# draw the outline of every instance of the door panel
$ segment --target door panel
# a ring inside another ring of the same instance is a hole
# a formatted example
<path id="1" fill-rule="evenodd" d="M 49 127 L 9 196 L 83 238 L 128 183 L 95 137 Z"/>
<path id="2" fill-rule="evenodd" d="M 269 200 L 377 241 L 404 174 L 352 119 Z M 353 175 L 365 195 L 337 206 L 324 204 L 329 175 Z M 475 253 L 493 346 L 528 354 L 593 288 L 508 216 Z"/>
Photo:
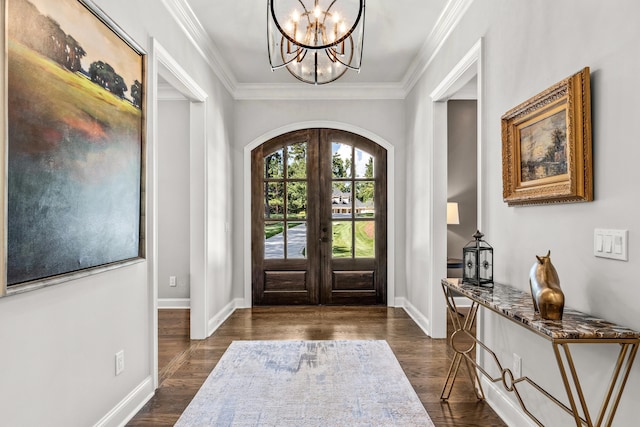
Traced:
<path id="1" fill-rule="evenodd" d="M 386 304 L 386 151 L 370 140 L 348 132 L 326 129 L 310 129 L 286 134 L 267 142 L 252 152 L 252 262 L 253 300 L 255 305 L 288 304 Z"/>
<path id="2" fill-rule="evenodd" d="M 320 190 L 320 221 L 321 235 L 329 238 L 321 241 L 321 271 L 327 272 L 321 276 L 321 303 L 326 304 L 386 304 L 386 150 L 366 138 L 347 132 L 335 130 L 327 130 L 320 135 L 320 169 L 328 179 L 323 180 Z"/>
<path id="3" fill-rule="evenodd" d="M 314 134 L 310 129 L 291 133 L 275 138 L 252 151 L 252 274 L 253 302 L 257 305 L 290 304 L 318 304 L 318 268 L 315 260 L 318 256 L 318 246 L 309 243 L 317 240 L 317 201 L 307 195 L 318 193 L 317 144 L 309 144 Z"/>

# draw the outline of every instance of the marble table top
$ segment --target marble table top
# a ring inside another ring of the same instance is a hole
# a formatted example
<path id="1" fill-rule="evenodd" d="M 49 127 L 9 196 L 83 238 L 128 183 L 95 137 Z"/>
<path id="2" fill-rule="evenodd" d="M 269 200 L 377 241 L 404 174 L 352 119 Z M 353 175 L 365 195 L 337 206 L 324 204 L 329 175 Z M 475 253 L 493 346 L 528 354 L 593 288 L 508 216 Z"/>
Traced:
<path id="1" fill-rule="evenodd" d="M 468 284 L 462 284 L 462 279 L 442 279 L 443 285 L 500 314 L 516 322 L 521 323 L 535 332 L 552 340 L 569 339 L 573 340 L 606 339 L 640 339 L 640 332 L 610 322 L 578 311 L 565 306 L 562 320 L 558 321 L 542 319 L 534 310 L 531 294 L 503 284 L 495 283 L 493 288 L 482 287 Z"/>

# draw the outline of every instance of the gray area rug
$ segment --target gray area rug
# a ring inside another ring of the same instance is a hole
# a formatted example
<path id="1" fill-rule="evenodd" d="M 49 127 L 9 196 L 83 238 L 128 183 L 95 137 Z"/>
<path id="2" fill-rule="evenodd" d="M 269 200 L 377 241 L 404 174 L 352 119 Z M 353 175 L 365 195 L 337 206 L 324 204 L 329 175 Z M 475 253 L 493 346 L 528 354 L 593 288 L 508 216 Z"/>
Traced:
<path id="1" fill-rule="evenodd" d="M 234 341 L 227 350 L 175 425 L 179 427 L 228 426 L 346 426 L 350 427 L 415 426 L 434 426 L 386 341 Z"/>

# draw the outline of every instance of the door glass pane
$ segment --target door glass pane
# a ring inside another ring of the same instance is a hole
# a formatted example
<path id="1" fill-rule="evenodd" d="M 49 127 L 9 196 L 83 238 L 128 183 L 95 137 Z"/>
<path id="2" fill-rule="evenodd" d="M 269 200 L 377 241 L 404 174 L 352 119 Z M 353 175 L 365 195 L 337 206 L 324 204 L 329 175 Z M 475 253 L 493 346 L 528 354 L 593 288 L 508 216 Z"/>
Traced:
<path id="1" fill-rule="evenodd" d="M 264 259 L 280 259 L 284 258 L 284 233 L 283 235 L 284 226 L 284 222 L 265 222 L 264 226 L 265 230 L 264 236 L 265 236 L 264 246 L 265 250 Z"/>
<path id="2" fill-rule="evenodd" d="M 287 174 L 288 178 L 302 179 L 306 178 L 306 164 L 307 160 L 306 155 L 306 142 L 291 144 L 287 150 Z"/>
<path id="3" fill-rule="evenodd" d="M 302 219 L 306 217 L 307 203 L 307 186 L 306 182 L 288 182 L 287 187 L 287 217 L 291 219 Z"/>
<path id="4" fill-rule="evenodd" d="M 352 258 L 352 223 L 349 221 L 334 221 L 332 228 L 332 256 L 335 258 Z"/>
<path id="5" fill-rule="evenodd" d="M 334 142 L 332 145 L 332 170 L 333 178 L 352 178 L 352 172 L 351 172 L 353 163 L 352 156 L 352 146 Z"/>
<path id="6" fill-rule="evenodd" d="M 355 203 L 356 217 L 360 218 L 369 217 L 374 217 L 375 211 L 374 203 L 375 185 L 375 181 L 362 181 L 356 183 L 356 198 Z"/>
<path id="7" fill-rule="evenodd" d="M 375 221 L 359 221 L 355 223 L 355 258 L 375 258 Z"/>
<path id="8" fill-rule="evenodd" d="M 288 222 L 287 237 L 287 259 L 306 258 L 307 232 L 306 222 Z"/>
<path id="9" fill-rule="evenodd" d="M 332 197 L 331 203 L 332 209 L 332 218 L 352 218 L 352 209 L 351 190 L 352 186 L 350 182 L 333 182 L 332 191 Z"/>
<path id="10" fill-rule="evenodd" d="M 356 148 L 355 153 L 355 164 L 356 178 L 374 178 L 374 158 L 367 152 Z"/>
<path id="11" fill-rule="evenodd" d="M 284 177 L 283 173 L 284 171 L 284 164 L 283 149 L 280 149 L 268 155 L 264 158 L 265 178 L 270 179 L 280 179 Z"/>
<path id="12" fill-rule="evenodd" d="M 277 183 L 271 182 L 269 183 L 265 183 L 264 204 L 265 202 L 265 219 L 282 219 L 284 215 L 284 183 Z"/>

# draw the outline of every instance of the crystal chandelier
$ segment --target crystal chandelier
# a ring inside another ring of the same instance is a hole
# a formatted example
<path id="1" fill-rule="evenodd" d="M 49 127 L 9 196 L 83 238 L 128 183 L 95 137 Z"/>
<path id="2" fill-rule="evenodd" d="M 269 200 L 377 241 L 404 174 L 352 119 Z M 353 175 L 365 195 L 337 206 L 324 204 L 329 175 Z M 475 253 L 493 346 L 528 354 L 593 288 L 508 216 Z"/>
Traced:
<path id="1" fill-rule="evenodd" d="M 268 5 L 267 16 L 267 31 L 269 58 L 272 71 L 284 67 L 295 77 L 303 82 L 318 85 L 332 82 L 341 77 L 348 69 L 360 72 L 364 31 L 365 0 L 267 0 Z"/>

